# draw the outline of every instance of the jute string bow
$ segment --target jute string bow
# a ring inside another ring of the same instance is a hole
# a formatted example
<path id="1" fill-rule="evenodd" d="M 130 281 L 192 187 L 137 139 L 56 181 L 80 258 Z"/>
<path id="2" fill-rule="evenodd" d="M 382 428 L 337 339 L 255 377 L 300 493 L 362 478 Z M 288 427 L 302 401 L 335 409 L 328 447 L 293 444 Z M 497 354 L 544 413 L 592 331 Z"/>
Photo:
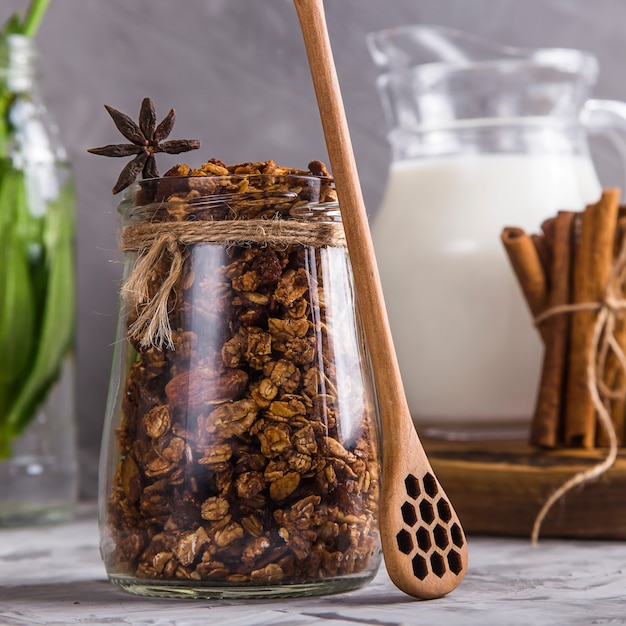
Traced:
<path id="1" fill-rule="evenodd" d="M 604 297 L 601 302 L 589 302 L 557 306 L 547 310 L 534 319 L 536 325 L 555 315 L 586 311 L 598 311 L 587 354 L 587 386 L 597 413 L 599 423 L 606 432 L 609 444 L 606 456 L 600 463 L 576 474 L 557 489 L 545 502 L 535 520 L 531 536 L 531 544 L 536 546 L 541 525 L 551 507 L 569 491 L 575 487 L 598 477 L 610 469 L 617 457 L 618 448 L 617 435 L 607 405 L 608 401 L 626 398 L 626 386 L 611 390 L 604 382 L 605 370 L 608 356 L 612 352 L 622 368 L 626 371 L 626 356 L 615 336 L 616 321 L 626 311 L 626 300 L 623 295 L 626 288 L 626 235 L 622 241 L 620 252 L 610 272 Z"/>
<path id="2" fill-rule="evenodd" d="M 122 288 L 122 297 L 129 310 L 137 312 L 137 317 L 129 327 L 128 336 L 138 341 L 141 346 L 173 350 L 172 332 L 169 319 L 170 298 L 182 275 L 186 247 L 194 244 L 211 243 L 229 247 L 235 245 L 253 245 L 283 247 L 296 244 L 317 247 L 331 246 L 335 247 L 346 246 L 342 223 L 330 222 L 306 222 L 282 219 L 254 219 L 249 220 L 143 223 L 124 227 L 120 249 L 125 252 L 136 251 L 138 256 Z M 169 267 L 156 292 L 151 295 L 151 276 L 153 269 L 169 259 Z"/>

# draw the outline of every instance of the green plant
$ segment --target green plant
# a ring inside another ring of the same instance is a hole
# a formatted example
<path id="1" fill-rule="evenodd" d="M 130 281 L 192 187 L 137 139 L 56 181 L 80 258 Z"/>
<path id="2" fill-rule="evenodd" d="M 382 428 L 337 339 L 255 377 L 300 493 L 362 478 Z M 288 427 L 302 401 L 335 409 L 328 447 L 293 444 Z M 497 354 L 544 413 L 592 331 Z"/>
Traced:
<path id="1" fill-rule="evenodd" d="M 24 157 L 24 139 L 17 139 L 13 113 L 29 101 L 29 93 L 18 88 L 6 73 L 0 73 L 0 457 L 9 455 L 11 441 L 19 435 L 34 416 L 38 407 L 59 375 L 62 364 L 72 347 L 74 320 L 73 234 L 74 230 L 73 189 L 67 185 L 54 199 L 44 198 L 33 181 L 37 166 Z M 34 37 L 50 0 L 32 0 L 24 17 L 17 13 L 10 17 L 0 33 L 0 56 L 8 57 L 9 41 L 12 36 Z"/>
<path id="2" fill-rule="evenodd" d="M 19 12 L 15 12 L 5 23 L 2 33 L 3 38 L 11 34 L 19 34 L 28 37 L 34 37 L 36 34 L 49 4 L 49 0 L 32 0 L 26 13 L 23 17 Z"/>

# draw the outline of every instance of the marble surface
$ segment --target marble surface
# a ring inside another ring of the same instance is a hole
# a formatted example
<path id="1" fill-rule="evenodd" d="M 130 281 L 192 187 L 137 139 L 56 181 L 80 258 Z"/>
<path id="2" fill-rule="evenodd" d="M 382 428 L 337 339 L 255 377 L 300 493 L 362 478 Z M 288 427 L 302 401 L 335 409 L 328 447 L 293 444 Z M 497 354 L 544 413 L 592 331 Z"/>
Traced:
<path id="1" fill-rule="evenodd" d="M 33 529 L 0 530 L 0 625 L 5 626 L 131 625 L 136 626 L 204 626 L 208 623 L 218 623 L 222 626 L 298 626 L 302 625 L 351 626 L 358 624 L 389 626 L 420 624 L 454 626 L 558 625 L 581 626 L 604 624 L 626 624 L 626 543 L 541 540 L 538 549 L 531 548 L 527 540 L 479 537 L 470 537 L 470 567 L 465 579 L 458 589 L 444 598 L 428 601 L 413 600 L 396 589 L 383 567 L 372 583 L 360 590 L 345 594 L 316 598 L 252 601 L 201 601 L 140 598 L 127 594 L 108 582 L 98 551 L 95 509 L 94 505 L 83 505 L 72 522 L 58 526 Z"/>

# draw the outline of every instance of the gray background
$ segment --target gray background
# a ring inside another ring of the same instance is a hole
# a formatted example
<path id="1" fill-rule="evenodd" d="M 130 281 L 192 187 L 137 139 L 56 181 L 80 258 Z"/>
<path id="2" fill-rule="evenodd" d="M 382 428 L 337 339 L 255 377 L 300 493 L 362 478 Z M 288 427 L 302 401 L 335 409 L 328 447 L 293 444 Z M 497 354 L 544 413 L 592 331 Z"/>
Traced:
<path id="1" fill-rule="evenodd" d="M 84 496 L 94 496 L 98 454 L 112 352 L 121 256 L 116 252 L 117 200 L 110 190 L 125 161 L 87 155 L 86 148 L 117 142 L 120 138 L 102 106 L 105 102 L 136 118 L 142 97 L 153 97 L 160 120 L 174 106 L 179 118 L 171 138 L 198 138 L 204 143 L 202 149 L 183 158 L 164 155 L 158 162 L 161 173 L 177 161 L 199 163 L 213 156 L 228 162 L 273 159 L 284 166 L 303 167 L 313 158 L 327 159 L 312 86 L 295 10 L 289 0 L 52 0 L 38 39 L 42 60 L 44 97 L 59 126 L 75 169 L 79 201 L 78 272 L 78 348 L 79 380 L 78 411 Z M 326 13 L 368 211 L 373 215 L 382 197 L 389 159 L 385 122 L 375 86 L 376 72 L 365 45 L 366 32 L 408 23 L 446 24 L 509 45 L 574 47 L 584 49 L 598 56 L 601 72 L 594 96 L 626 100 L 625 54 L 626 2 L 618 0 L 326 0 Z M 621 184 L 620 170 L 607 147 L 599 145 L 599 171 L 605 184 Z M 0 0 L 0 21 L 26 4 L 25 0 Z"/>

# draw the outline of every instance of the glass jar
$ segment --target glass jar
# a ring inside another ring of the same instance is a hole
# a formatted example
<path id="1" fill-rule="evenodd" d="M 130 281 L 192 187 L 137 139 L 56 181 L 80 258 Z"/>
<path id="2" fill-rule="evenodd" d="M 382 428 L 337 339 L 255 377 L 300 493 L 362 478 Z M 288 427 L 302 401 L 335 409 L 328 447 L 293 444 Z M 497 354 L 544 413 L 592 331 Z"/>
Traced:
<path id="1" fill-rule="evenodd" d="M 101 550 L 111 581 L 138 595 L 205 598 L 278 597 L 334 593 L 358 588 L 374 576 L 380 561 L 378 526 L 379 461 L 379 425 L 373 383 L 354 297 L 350 264 L 334 192 L 329 179 L 313 176 L 234 176 L 168 177 L 133 184 L 120 205 L 126 257 L 123 294 L 101 458 L 100 503 Z"/>
<path id="2" fill-rule="evenodd" d="M 74 382 L 75 292 L 75 199 L 71 172 L 67 157 L 39 92 L 36 51 L 32 39 L 13 34 L 0 42 L 0 526 L 66 520 L 74 509 L 78 485 Z"/>

